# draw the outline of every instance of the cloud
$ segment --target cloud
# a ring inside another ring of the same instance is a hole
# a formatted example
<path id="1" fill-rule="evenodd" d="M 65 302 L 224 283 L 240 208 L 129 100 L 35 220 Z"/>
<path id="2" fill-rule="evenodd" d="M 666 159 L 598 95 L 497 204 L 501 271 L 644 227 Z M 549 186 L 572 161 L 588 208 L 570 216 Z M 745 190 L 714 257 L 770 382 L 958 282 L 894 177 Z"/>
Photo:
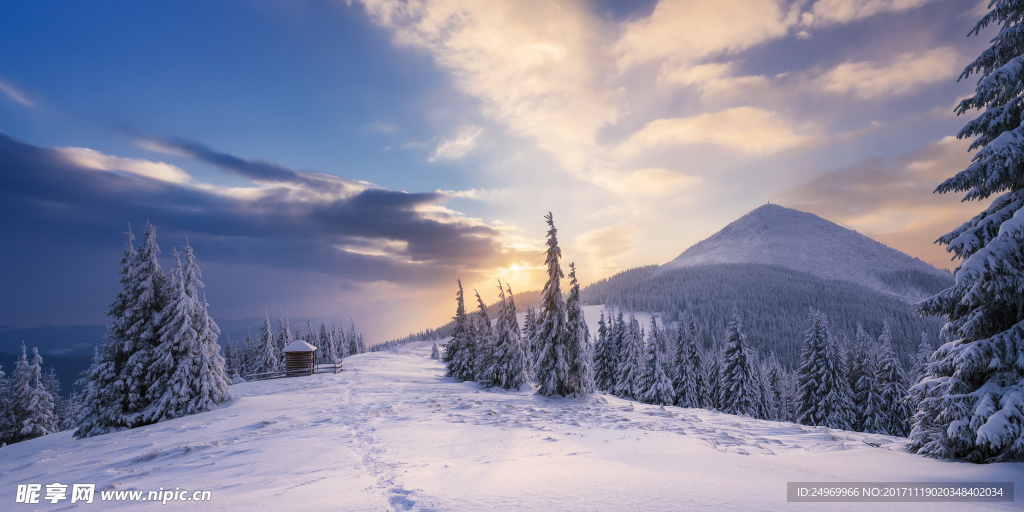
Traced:
<path id="1" fill-rule="evenodd" d="M 623 34 L 614 47 L 620 68 L 625 69 L 651 61 L 673 60 L 688 65 L 708 58 L 737 52 L 785 35 L 790 27 L 796 22 L 796 11 L 787 11 L 777 0 L 661 0 L 650 17 L 642 18 L 627 24 Z"/>
<path id="2" fill-rule="evenodd" d="M 773 112 L 753 107 L 736 107 L 712 113 L 707 113 L 688 118 L 660 119 L 649 123 L 620 146 L 619 151 L 625 154 L 637 154 L 646 150 L 667 145 L 698 144 L 711 144 L 753 155 L 766 155 L 807 144 L 814 140 L 813 136 L 804 135 Z"/>
<path id="3" fill-rule="evenodd" d="M 477 137 L 482 133 L 482 128 L 474 126 L 470 126 L 462 129 L 455 137 L 442 141 L 428 159 L 432 162 L 441 159 L 454 160 L 464 156 L 475 147 Z"/>
<path id="4" fill-rule="evenodd" d="M 369 186 L 353 189 L 339 178 L 293 170 L 272 162 L 249 160 L 218 152 L 194 142 L 176 141 L 174 146 L 201 161 L 216 161 L 222 168 L 263 182 L 246 195 L 192 181 L 184 171 L 169 164 L 111 156 L 86 148 L 48 148 L 33 146 L 0 133 L 0 215 L 24 220 L 15 229 L 39 229 L 53 234 L 54 239 L 105 239 L 112 232 L 121 232 L 125 223 L 151 220 L 164 233 L 181 234 L 204 246 L 203 258 L 212 261 L 317 272 L 354 281 L 431 282 L 452 277 L 455 271 L 478 272 L 497 267 L 518 254 L 500 243 L 501 231 L 438 206 L 447 196 L 439 193 L 408 193 Z M 323 190 L 324 183 L 338 185 L 335 193 Z"/>
<path id="5" fill-rule="evenodd" d="M 882 14 L 906 12 L 923 6 L 935 0 L 819 0 L 810 8 L 814 18 L 804 18 L 805 25 L 811 23 L 820 25 L 835 24 L 844 24 Z"/>
<path id="6" fill-rule="evenodd" d="M 903 95 L 913 92 L 920 86 L 946 82 L 959 74 L 957 68 L 960 57 L 956 50 L 948 46 L 944 46 L 927 51 L 921 55 L 904 54 L 897 56 L 891 64 L 882 66 L 872 62 L 850 62 L 844 63 L 823 74 L 819 80 L 825 91 L 842 94 L 852 94 L 864 99 L 870 99 L 882 96 Z"/>
<path id="7" fill-rule="evenodd" d="M 0 80 L 0 92 L 2 92 L 14 101 L 26 107 L 33 108 L 39 108 L 37 103 L 28 97 L 28 95 L 6 81 Z"/>
<path id="8" fill-rule="evenodd" d="M 603 29 L 600 21 L 578 2 L 454 0 L 407 2 L 395 0 L 364 0 L 363 4 L 373 22 L 391 31 L 395 44 L 425 50 L 452 79 L 459 91 L 480 101 L 484 113 L 512 135 L 530 139 L 541 149 L 556 157 L 565 170 L 583 177 L 583 169 L 592 156 L 598 130 L 620 118 L 616 93 L 607 83 L 608 75 L 602 64 L 602 44 L 596 39 Z"/>
<path id="9" fill-rule="evenodd" d="M 108 155 L 92 149 L 86 148 L 70 147 L 55 149 L 73 164 L 84 168 L 111 171 L 121 171 L 157 180 L 181 184 L 187 183 L 191 180 L 191 176 L 183 170 L 171 164 L 140 159 L 124 158 Z"/>
<path id="10" fill-rule="evenodd" d="M 620 225 L 604 227 L 588 231 L 576 237 L 574 243 L 576 248 L 583 251 L 600 260 L 608 260 L 620 257 L 633 250 L 636 233 L 636 228 Z"/>
<path id="11" fill-rule="evenodd" d="M 341 179 L 331 175 L 309 172 L 300 172 L 266 160 L 241 158 L 225 153 L 215 151 L 197 142 L 173 138 L 163 139 L 148 137 L 136 141 L 140 147 L 162 153 L 185 157 L 204 162 L 217 167 L 224 171 L 260 184 L 284 184 L 305 187 L 307 191 L 320 194 L 336 195 L 340 194 L 351 195 L 367 188 L 366 183 Z"/>
<path id="12" fill-rule="evenodd" d="M 643 198 L 662 197 L 689 191 L 701 184 L 705 180 L 698 176 L 687 175 L 661 168 L 648 168 L 625 172 L 607 171 L 595 173 L 595 181 L 611 190 L 615 190 Z"/>

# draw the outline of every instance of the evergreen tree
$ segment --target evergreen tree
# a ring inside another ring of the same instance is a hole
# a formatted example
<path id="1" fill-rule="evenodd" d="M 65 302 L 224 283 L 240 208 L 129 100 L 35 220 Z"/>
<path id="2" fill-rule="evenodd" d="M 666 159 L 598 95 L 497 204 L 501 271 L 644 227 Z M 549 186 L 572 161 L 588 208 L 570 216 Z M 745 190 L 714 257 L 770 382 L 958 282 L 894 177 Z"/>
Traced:
<path id="1" fill-rule="evenodd" d="M 348 357 L 351 353 L 347 335 L 343 329 L 338 329 L 336 324 L 332 325 L 332 326 L 337 345 L 337 351 L 341 359 Z"/>
<path id="2" fill-rule="evenodd" d="M 609 315 L 610 322 L 609 331 L 609 367 L 611 379 L 607 391 L 610 393 L 617 394 L 616 390 L 619 380 L 619 369 L 622 364 L 622 358 L 626 352 L 626 345 L 625 336 L 627 325 L 623 317 L 622 311 L 620 309 L 614 318 Z"/>
<path id="3" fill-rule="evenodd" d="M 171 288 L 172 293 L 162 314 L 163 326 L 159 333 L 159 344 L 155 349 L 150 371 L 152 385 L 147 391 L 148 406 L 139 419 L 142 425 L 205 411 L 230 399 L 228 378 L 218 342 L 219 328 L 208 314 L 206 301 L 199 297 L 198 290 L 205 286 L 201 279 L 201 273 L 195 261 L 193 250 L 187 240 L 182 253 L 174 251 L 175 265 Z"/>
<path id="4" fill-rule="evenodd" d="M 275 340 L 277 345 L 275 354 L 277 358 L 282 359 L 284 358 L 283 349 L 293 343 L 295 339 L 290 327 L 290 321 L 287 315 L 279 307 L 278 332 Z"/>
<path id="5" fill-rule="evenodd" d="M 15 442 L 14 419 L 14 406 L 12 402 L 11 389 L 11 384 L 5 373 L 0 365 L 0 448 L 6 444 Z"/>
<path id="6" fill-rule="evenodd" d="M 851 426 L 856 431 L 872 433 L 884 433 L 880 390 L 876 378 L 877 368 L 875 352 L 870 339 L 862 341 L 853 347 L 853 365 L 850 370 L 855 410 L 854 422 Z"/>
<path id="7" fill-rule="evenodd" d="M 22 342 L 20 355 L 15 364 L 11 379 L 10 389 L 13 414 L 13 430 L 15 443 L 25 438 L 20 431 L 27 417 L 28 409 L 32 394 L 32 375 L 31 366 L 27 356 L 27 346 Z"/>
<path id="8" fill-rule="evenodd" d="M 263 324 L 260 331 L 260 337 L 254 357 L 252 369 L 254 373 L 266 373 L 278 371 L 281 364 L 278 356 L 279 350 L 274 331 L 269 318 L 269 314 L 265 309 L 265 316 Z"/>
<path id="9" fill-rule="evenodd" d="M 567 344 L 566 357 L 569 364 L 569 383 L 568 388 L 570 395 L 577 396 L 589 394 L 594 391 L 593 352 L 589 331 L 580 300 L 580 290 L 576 275 L 575 263 L 570 263 L 569 286 L 569 293 L 566 299 L 566 336 Z"/>
<path id="10" fill-rule="evenodd" d="M 328 326 L 326 322 L 322 320 L 320 330 L 319 337 L 324 348 L 325 353 L 323 362 L 330 363 L 335 363 L 341 360 L 340 359 L 337 348 L 337 343 L 334 334 Z"/>
<path id="11" fill-rule="evenodd" d="M 683 315 L 677 337 L 677 349 L 674 367 L 673 387 L 676 393 L 675 404 L 681 407 L 697 408 L 705 406 L 702 397 L 702 388 L 704 384 L 703 367 L 700 351 L 697 345 L 697 338 L 698 334 L 695 317 L 688 313 Z"/>
<path id="12" fill-rule="evenodd" d="M 103 434 L 132 426 L 132 418 L 141 408 L 141 396 L 147 385 L 144 370 L 154 342 L 159 312 L 164 302 L 164 276 L 156 258 L 159 250 L 155 240 L 155 228 L 147 222 L 141 252 L 136 251 L 131 228 L 126 234 L 126 244 L 120 263 L 120 290 L 106 312 L 110 320 L 107 326 L 107 340 L 98 360 L 94 361 L 86 376 L 88 382 L 83 399 L 82 413 L 74 435 L 79 438 Z"/>
<path id="13" fill-rule="evenodd" d="M 661 334 L 658 328 L 656 319 L 652 316 L 651 323 L 651 330 L 647 341 L 644 365 L 638 397 L 641 402 L 659 405 L 672 405 L 675 400 L 675 391 L 671 380 L 665 372 L 665 357 L 662 349 L 663 345 L 660 340 Z"/>
<path id="14" fill-rule="evenodd" d="M 833 428 L 849 429 L 853 420 L 851 412 L 852 401 L 850 397 L 849 385 L 843 372 L 837 345 L 829 333 L 825 315 L 812 309 L 810 315 L 811 325 L 806 334 L 804 350 L 802 356 L 803 362 L 799 370 L 798 385 L 797 422 L 806 425 L 822 425 Z"/>
<path id="15" fill-rule="evenodd" d="M 469 322 L 465 312 L 464 295 L 461 280 L 457 279 L 458 289 L 456 297 L 457 309 L 454 317 L 455 323 L 451 338 L 447 343 L 443 361 L 446 365 L 446 375 L 461 381 L 470 378 L 471 359 L 470 346 L 472 342 L 470 336 Z"/>
<path id="16" fill-rule="evenodd" d="M 501 307 L 498 323 L 498 343 L 496 356 L 497 364 L 497 373 L 496 384 L 503 388 L 517 390 L 529 380 L 528 371 L 529 363 L 528 348 L 522 339 L 516 316 L 516 308 L 514 298 L 510 287 L 507 287 L 507 301 L 504 292 L 501 293 Z"/>
<path id="17" fill-rule="evenodd" d="M 622 350 L 619 355 L 620 364 L 616 374 L 616 386 L 613 393 L 623 398 L 638 399 L 640 395 L 640 387 L 644 364 L 644 343 L 639 324 L 634 314 L 630 313 L 628 325 L 625 329 Z"/>
<path id="18" fill-rule="evenodd" d="M 33 348 L 33 359 L 26 372 L 30 382 L 28 387 L 18 399 L 24 409 L 20 434 L 22 439 L 30 439 L 57 432 L 59 422 L 55 412 L 55 407 L 53 397 L 45 388 L 41 371 L 42 361 L 37 348 Z"/>
<path id="19" fill-rule="evenodd" d="M 768 406 L 768 414 L 766 419 L 778 421 L 790 421 L 787 412 L 789 408 L 789 399 L 786 395 L 787 380 L 787 376 L 774 352 L 770 352 L 765 364 L 763 371 L 765 378 L 765 382 L 768 392 L 766 399 Z"/>
<path id="20" fill-rule="evenodd" d="M 63 415 L 60 418 L 60 423 L 57 428 L 61 431 L 73 429 L 79 423 L 82 410 L 82 394 L 77 391 L 73 391 L 65 403 L 66 404 Z"/>
<path id="21" fill-rule="evenodd" d="M 912 385 L 920 382 L 927 372 L 927 367 L 935 350 L 929 340 L 926 332 L 921 332 L 921 341 L 918 347 L 918 350 L 915 356 L 913 371 L 911 379 Z"/>
<path id="22" fill-rule="evenodd" d="M 604 313 L 602 310 L 598 323 L 598 327 L 597 338 L 594 345 L 594 364 L 595 386 L 598 390 L 609 391 L 609 386 L 613 379 L 612 374 L 613 370 L 610 359 L 610 350 L 611 348 L 608 335 L 608 328 Z"/>
<path id="23" fill-rule="evenodd" d="M 438 360 L 441 358 L 440 354 L 440 350 L 438 344 L 434 341 L 431 348 L 430 359 L 434 360 Z"/>
<path id="24" fill-rule="evenodd" d="M 560 286 L 560 279 L 564 277 L 559 262 L 561 252 L 557 240 L 557 231 L 553 223 L 553 215 L 549 212 L 545 217 L 550 228 L 547 234 L 546 262 L 548 278 L 543 288 L 540 312 L 540 327 L 538 335 L 538 342 L 540 346 L 539 356 L 536 360 L 535 374 L 539 393 L 546 396 L 558 395 L 567 396 L 575 391 L 571 382 L 570 369 L 568 332 L 566 328 L 566 314 Z"/>
<path id="25" fill-rule="evenodd" d="M 126 425 L 130 428 L 139 425 L 139 415 L 148 405 L 146 393 L 153 383 L 150 369 L 155 357 L 154 351 L 159 343 L 159 331 L 161 327 L 160 315 L 166 305 L 169 281 L 158 261 L 159 248 L 156 242 L 156 229 L 147 221 L 143 241 L 140 246 L 132 277 L 134 300 L 123 314 L 131 323 L 127 329 L 128 339 L 124 350 L 130 354 L 123 375 L 119 375 L 127 384 L 127 400 L 124 406 Z"/>
<path id="26" fill-rule="evenodd" d="M 742 321 L 735 305 L 732 312 L 732 320 L 727 327 L 727 335 L 722 368 L 722 411 L 730 414 L 751 416 L 755 415 L 756 385 L 749 360 L 749 356 L 744 347 L 745 336 L 742 332 Z"/>
<path id="27" fill-rule="evenodd" d="M 912 413 L 910 406 L 908 393 L 905 383 L 905 377 L 902 365 L 892 349 L 891 344 L 885 344 L 880 347 L 880 362 L 877 372 L 877 377 L 880 393 L 880 417 L 881 421 L 879 432 L 890 435 L 903 437 L 909 433 L 909 423 Z"/>
<path id="28" fill-rule="evenodd" d="M 920 313 L 946 316 L 948 321 L 942 332 L 954 339 L 938 349 L 923 380 L 912 389 L 918 407 L 910 437 L 909 450 L 929 457 L 962 459 L 973 462 L 1024 461 L 1024 355 L 1024 286 L 1020 283 L 1024 267 L 1024 127 L 1024 82 L 1021 78 L 1024 55 L 1024 0 L 992 0 L 986 13 L 970 33 L 976 35 L 991 24 L 999 26 L 999 32 L 978 58 L 964 69 L 961 80 L 979 74 L 975 95 L 960 102 L 956 110 L 958 115 L 977 108 L 984 111 L 961 130 L 957 138 L 975 137 L 969 149 L 978 150 L 968 167 L 938 186 L 937 193 L 966 192 L 964 199 L 982 201 L 994 197 L 986 210 L 938 240 L 960 261 L 955 271 L 955 285 L 916 305 Z"/>
<path id="29" fill-rule="evenodd" d="M 705 372 L 708 383 L 708 390 L 706 398 L 707 407 L 714 410 L 721 410 L 722 406 L 722 386 L 721 371 L 723 356 L 723 349 L 712 334 L 712 344 L 703 355 L 702 360 L 706 362 Z"/>
<path id="30" fill-rule="evenodd" d="M 247 333 L 242 343 L 242 362 L 239 374 L 243 379 L 254 373 L 259 373 L 255 370 L 256 364 L 257 356 L 261 347 L 260 343 L 252 337 L 251 331 L 251 327 L 247 327 Z"/>
<path id="31" fill-rule="evenodd" d="M 55 370 L 52 366 L 42 375 L 42 383 L 44 388 L 52 397 L 56 431 L 64 430 L 60 427 L 67 416 L 68 402 L 61 394 L 61 386 Z"/>
<path id="32" fill-rule="evenodd" d="M 497 385 L 496 379 L 497 375 L 495 352 L 496 338 L 495 331 L 488 314 L 486 306 L 478 292 L 474 289 L 478 303 L 476 338 L 474 344 L 476 348 L 473 365 L 474 371 L 474 380 L 485 387 L 492 387 Z"/>

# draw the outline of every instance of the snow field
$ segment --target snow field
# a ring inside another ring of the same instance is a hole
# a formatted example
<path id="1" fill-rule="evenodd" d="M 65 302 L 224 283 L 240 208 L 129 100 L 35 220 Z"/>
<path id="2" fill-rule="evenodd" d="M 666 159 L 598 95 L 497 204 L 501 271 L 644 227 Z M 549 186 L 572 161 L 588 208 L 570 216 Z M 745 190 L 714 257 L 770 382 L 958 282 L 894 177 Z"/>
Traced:
<path id="1" fill-rule="evenodd" d="M 1014 481 L 1019 494 L 1024 488 L 1024 464 L 971 465 L 923 458 L 905 452 L 903 439 L 750 419 L 702 410 L 644 405 L 601 394 L 582 399 L 549 399 L 527 389 L 517 392 L 493 391 L 443 377 L 443 364 L 428 358 L 432 342 L 414 342 L 394 352 L 360 354 L 346 359 L 344 373 L 231 385 L 234 401 L 212 411 L 126 431 L 75 441 L 66 431 L 0 449 L 0 501 L 13 504 L 17 483 L 97 483 L 97 489 L 211 489 L 212 502 L 168 502 L 166 508 L 195 510 L 449 510 L 453 511 L 512 510 L 1019 510 L 1019 503 L 984 504 L 886 503 L 786 503 L 786 481 Z M 91 505 L 98 510 L 155 508 L 155 504 L 108 502 Z M 17 505 L 17 510 L 62 510 L 74 507 L 66 501 L 55 505 L 45 501 L 37 505 Z"/>

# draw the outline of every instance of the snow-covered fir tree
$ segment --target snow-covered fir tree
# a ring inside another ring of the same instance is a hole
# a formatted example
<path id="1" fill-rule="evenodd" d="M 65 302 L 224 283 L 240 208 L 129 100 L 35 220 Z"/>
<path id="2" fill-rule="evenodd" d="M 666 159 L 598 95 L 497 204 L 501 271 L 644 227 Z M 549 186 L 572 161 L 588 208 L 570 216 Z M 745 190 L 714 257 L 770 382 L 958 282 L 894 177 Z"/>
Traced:
<path id="1" fill-rule="evenodd" d="M 283 357 L 283 349 L 292 343 L 295 339 L 290 327 L 290 320 L 287 314 L 281 309 L 279 309 L 278 332 L 275 338 L 276 345 L 276 353 L 278 358 Z"/>
<path id="2" fill-rule="evenodd" d="M 742 321 L 735 305 L 732 312 L 732 321 L 728 324 L 721 372 L 722 404 L 722 411 L 731 414 L 752 416 L 756 414 L 755 403 L 757 396 L 756 385 L 748 354 L 744 346 L 745 336 L 742 331 Z"/>
<path id="3" fill-rule="evenodd" d="M 54 398 L 46 388 L 43 382 L 42 369 L 42 359 L 37 350 L 34 346 L 32 360 L 28 367 L 29 386 L 18 399 L 24 409 L 23 418 L 20 425 L 20 434 L 22 439 L 30 439 L 57 432 L 59 423 L 55 410 Z"/>
<path id="4" fill-rule="evenodd" d="M 13 418 L 15 442 L 24 439 L 21 433 L 23 422 L 27 417 L 28 405 L 32 392 L 32 375 L 27 354 L 27 346 L 22 342 L 20 355 L 15 364 L 12 374 L 10 388 Z"/>
<path id="5" fill-rule="evenodd" d="M 45 389 L 51 396 L 53 400 L 57 432 L 65 429 L 61 427 L 65 422 L 65 420 L 68 416 L 68 410 L 70 406 L 67 399 L 61 394 L 61 386 L 55 368 L 51 366 L 47 371 L 43 373 L 42 382 Z"/>
<path id="6" fill-rule="evenodd" d="M 0 447 L 12 443 L 16 441 L 14 426 L 14 405 L 12 402 L 11 383 L 0 365 Z"/>
<path id="7" fill-rule="evenodd" d="M 676 336 L 677 346 L 673 376 L 673 386 L 676 394 L 675 405 L 693 408 L 701 407 L 705 405 L 702 398 L 704 382 L 703 365 L 701 358 L 701 352 L 698 346 L 698 332 L 695 318 L 687 312 L 683 317 Z"/>
<path id="8" fill-rule="evenodd" d="M 879 363 L 876 379 L 878 383 L 880 395 L 880 417 L 881 421 L 879 431 L 885 434 L 903 437 L 909 433 L 909 423 L 912 413 L 906 383 L 906 379 L 902 364 L 894 352 L 891 343 L 879 346 Z"/>
<path id="9" fill-rule="evenodd" d="M 640 394 L 640 382 L 643 374 L 644 350 L 644 342 L 639 324 L 634 314 L 630 313 L 629 321 L 624 330 L 623 339 L 619 356 L 619 365 L 616 375 L 614 394 L 624 398 L 637 399 Z"/>
<path id="10" fill-rule="evenodd" d="M 167 303 L 169 278 L 165 275 L 158 261 L 159 248 L 156 241 L 156 231 L 154 226 L 147 222 L 142 243 L 139 248 L 137 261 L 133 269 L 132 282 L 135 300 L 123 314 L 131 323 L 127 329 L 128 339 L 124 348 L 130 355 L 127 362 L 124 374 L 120 376 L 127 384 L 127 401 L 125 405 L 125 417 L 128 427 L 138 426 L 140 419 L 140 414 L 149 404 L 146 395 L 153 382 L 149 369 L 155 358 L 154 353 L 159 342 L 159 332 L 162 320 L 160 316 Z"/>
<path id="11" fill-rule="evenodd" d="M 580 299 L 580 288 L 576 276 L 576 269 L 574 263 L 570 263 L 569 286 L 569 293 L 566 299 L 566 358 L 569 364 L 569 395 L 578 396 L 589 394 L 594 391 L 593 356 L 593 348 Z"/>
<path id="12" fill-rule="evenodd" d="M 538 333 L 539 335 L 538 322 L 539 318 L 536 310 L 533 306 L 529 306 L 526 311 L 524 318 L 524 322 L 521 328 L 522 337 L 524 342 L 528 348 L 531 363 L 528 368 L 528 372 L 532 378 L 535 365 L 539 352 Z"/>
<path id="13" fill-rule="evenodd" d="M 767 377 L 767 364 L 761 360 L 756 351 L 750 351 L 748 355 L 750 356 L 749 361 L 752 376 L 755 384 L 755 417 L 761 419 L 770 419 L 775 413 L 773 409 L 773 399 L 772 392 L 769 387 Z"/>
<path id="14" fill-rule="evenodd" d="M 911 384 L 916 384 L 926 375 L 927 367 L 935 350 L 930 341 L 926 332 L 921 332 L 921 340 L 914 358 L 914 364 L 911 376 Z"/>
<path id="15" fill-rule="evenodd" d="M 269 318 L 269 314 L 265 309 L 265 315 L 263 323 L 261 327 L 259 341 L 256 346 L 257 348 L 254 355 L 252 371 L 255 373 L 267 373 L 277 371 L 281 365 L 280 363 L 278 345 L 273 327 Z"/>
<path id="16" fill-rule="evenodd" d="M 948 317 L 943 333 L 953 339 L 939 348 L 922 381 L 912 388 L 918 408 L 910 436 L 909 450 L 929 457 L 962 459 L 973 462 L 1023 461 L 1024 455 L 1024 288 L 1020 283 L 1024 267 L 1024 147 L 1024 83 L 1021 64 L 1024 59 L 1024 0 L 991 0 L 986 13 L 970 33 L 977 36 L 989 25 L 998 26 L 998 33 L 979 57 L 965 68 L 960 78 L 979 76 L 974 95 L 960 102 L 956 109 L 958 115 L 977 109 L 984 111 L 959 131 L 958 138 L 974 138 L 969 149 L 977 151 L 969 166 L 938 186 L 936 193 L 965 192 L 964 200 L 983 201 L 993 198 L 985 210 L 938 240 L 959 260 L 953 286 L 916 305 L 920 312 Z"/>
<path id="17" fill-rule="evenodd" d="M 615 365 L 609 335 L 608 323 L 605 318 L 605 314 L 603 310 L 599 316 L 597 337 L 594 346 L 594 364 L 595 386 L 598 389 L 604 391 L 610 391 L 614 378 Z"/>
<path id="18" fill-rule="evenodd" d="M 488 313 L 486 306 L 478 292 L 474 290 L 478 304 L 478 309 L 476 318 L 475 343 L 476 349 L 473 362 L 474 380 L 486 387 L 491 387 L 497 385 L 496 379 L 497 373 L 495 353 L 496 341 L 496 334 Z"/>
<path id="19" fill-rule="evenodd" d="M 149 385 L 147 370 L 156 343 L 159 326 L 159 314 L 166 300 L 166 279 L 157 259 L 159 253 L 155 228 L 147 221 L 143 243 L 137 252 L 134 246 L 134 237 L 130 228 L 126 235 L 126 244 L 120 263 L 120 289 L 106 312 L 110 320 L 107 326 L 107 339 L 98 362 L 94 362 L 87 374 L 89 382 L 83 398 L 81 417 L 74 436 L 80 438 L 98 435 L 133 426 L 133 422 L 144 405 L 144 394 Z"/>
<path id="20" fill-rule="evenodd" d="M 569 342 L 566 326 L 565 307 L 561 292 L 560 280 L 564 275 L 560 267 L 559 261 L 561 254 L 557 239 L 557 230 L 554 225 L 551 212 L 544 217 L 550 229 L 547 234 L 546 264 L 548 277 L 543 289 L 540 310 L 540 326 L 538 334 L 538 341 L 540 348 L 534 371 L 539 393 L 546 396 L 558 395 L 567 396 L 575 391 L 570 375 Z"/>
<path id="21" fill-rule="evenodd" d="M 714 410 L 721 410 L 722 406 L 722 386 L 721 371 L 723 356 L 723 350 L 716 337 L 712 334 L 712 345 L 702 354 L 702 359 L 705 363 L 705 374 L 707 379 L 708 385 L 705 401 L 707 407 Z"/>
<path id="22" fill-rule="evenodd" d="M 672 405 L 675 400 L 675 391 L 671 380 L 665 372 L 666 363 L 660 339 L 661 334 L 655 317 L 652 317 L 650 333 L 647 341 L 644 362 L 644 368 L 641 380 L 638 399 L 642 402 L 659 405 Z"/>
<path id="23" fill-rule="evenodd" d="M 765 399 L 769 405 L 769 413 L 766 419 L 778 421 L 791 421 L 792 419 L 788 412 L 791 408 L 792 397 L 788 395 L 787 382 L 788 376 L 782 366 L 774 352 L 770 352 L 768 357 L 764 363 L 764 368 L 765 382 L 770 396 Z"/>
<path id="24" fill-rule="evenodd" d="M 522 339 L 516 316 L 516 307 L 511 288 L 507 287 L 507 299 L 504 290 L 500 292 L 500 301 L 501 307 L 496 325 L 497 339 L 496 356 L 496 373 L 495 384 L 505 389 L 518 389 L 529 381 L 528 370 L 529 361 L 528 348 Z M 499 282 L 499 291 L 501 286 Z"/>
<path id="25" fill-rule="evenodd" d="M 440 360 L 441 356 L 440 355 L 440 349 L 437 343 L 435 342 L 434 341 L 431 348 L 430 359 L 436 360 Z"/>
<path id="26" fill-rule="evenodd" d="M 339 358 L 343 359 L 351 355 L 350 349 L 346 333 L 343 328 L 339 329 L 336 324 L 332 324 L 332 329 L 337 346 L 336 350 L 338 354 Z"/>
<path id="27" fill-rule="evenodd" d="M 472 341 L 470 337 L 469 319 L 467 318 L 464 301 L 464 294 L 461 280 L 457 280 L 458 288 L 456 299 L 457 309 L 454 317 L 455 325 L 451 337 L 446 346 L 443 360 L 447 367 L 446 375 L 459 380 L 466 380 L 470 377 L 471 359 L 470 345 Z"/>
<path id="28" fill-rule="evenodd" d="M 228 388 L 230 383 L 218 342 L 219 328 L 208 314 L 206 301 L 199 296 L 198 290 L 205 286 L 201 279 L 201 272 L 196 263 L 193 251 L 187 240 L 182 253 L 174 251 L 175 265 L 169 299 L 161 316 L 163 320 L 159 336 L 159 344 L 154 351 L 150 372 L 151 387 L 147 391 L 148 407 L 143 411 L 139 423 L 146 424 L 205 411 L 231 398 Z"/>
<path id="29" fill-rule="evenodd" d="M 852 421 L 852 400 L 850 396 L 849 385 L 843 372 L 838 347 L 828 331 L 827 319 L 823 313 L 811 309 L 809 317 L 811 324 L 806 334 L 801 366 L 798 375 L 797 422 L 806 425 L 820 425 L 841 429 L 850 429 Z"/>
<path id="30" fill-rule="evenodd" d="M 857 341 L 851 351 L 852 357 L 852 365 L 849 379 L 852 383 L 853 399 L 855 406 L 852 428 L 857 431 L 872 433 L 884 433 L 880 388 L 876 379 L 877 368 L 876 355 L 873 342 L 869 338 L 863 339 L 858 335 Z"/>
<path id="31" fill-rule="evenodd" d="M 619 380 L 619 369 L 622 364 L 622 358 L 625 353 L 625 340 L 627 324 L 624 320 L 622 311 L 618 310 L 613 320 L 609 314 L 609 363 L 611 380 L 607 392 L 617 394 L 617 388 Z"/>

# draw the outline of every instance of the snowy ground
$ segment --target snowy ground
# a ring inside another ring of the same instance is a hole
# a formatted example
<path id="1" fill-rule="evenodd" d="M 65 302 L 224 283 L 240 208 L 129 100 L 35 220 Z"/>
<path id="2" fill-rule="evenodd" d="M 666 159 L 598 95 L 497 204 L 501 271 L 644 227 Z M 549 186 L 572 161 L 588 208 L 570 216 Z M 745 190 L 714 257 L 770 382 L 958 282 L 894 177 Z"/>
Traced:
<path id="1" fill-rule="evenodd" d="M 68 502 L 15 505 L 17 484 L 96 483 L 98 489 L 164 489 L 211 490 L 211 502 L 168 502 L 167 507 L 192 510 L 573 510 L 1020 510 L 1024 488 L 1024 464 L 977 465 L 930 460 L 906 453 L 900 439 L 749 419 L 701 410 L 646 406 L 599 394 L 585 400 L 547 399 L 527 390 L 516 392 L 489 391 L 442 377 L 443 365 L 428 358 L 430 342 L 417 342 L 392 353 L 370 353 L 347 358 L 344 373 L 232 385 L 235 400 L 218 410 L 129 431 L 75 441 L 67 431 L 0 449 L 0 510 L 61 510 L 75 507 Z M 1014 481 L 1018 495 L 1016 503 L 987 504 L 883 503 L 786 503 L 787 481 Z M 82 509 L 160 509 L 157 503 L 95 502 Z"/>

